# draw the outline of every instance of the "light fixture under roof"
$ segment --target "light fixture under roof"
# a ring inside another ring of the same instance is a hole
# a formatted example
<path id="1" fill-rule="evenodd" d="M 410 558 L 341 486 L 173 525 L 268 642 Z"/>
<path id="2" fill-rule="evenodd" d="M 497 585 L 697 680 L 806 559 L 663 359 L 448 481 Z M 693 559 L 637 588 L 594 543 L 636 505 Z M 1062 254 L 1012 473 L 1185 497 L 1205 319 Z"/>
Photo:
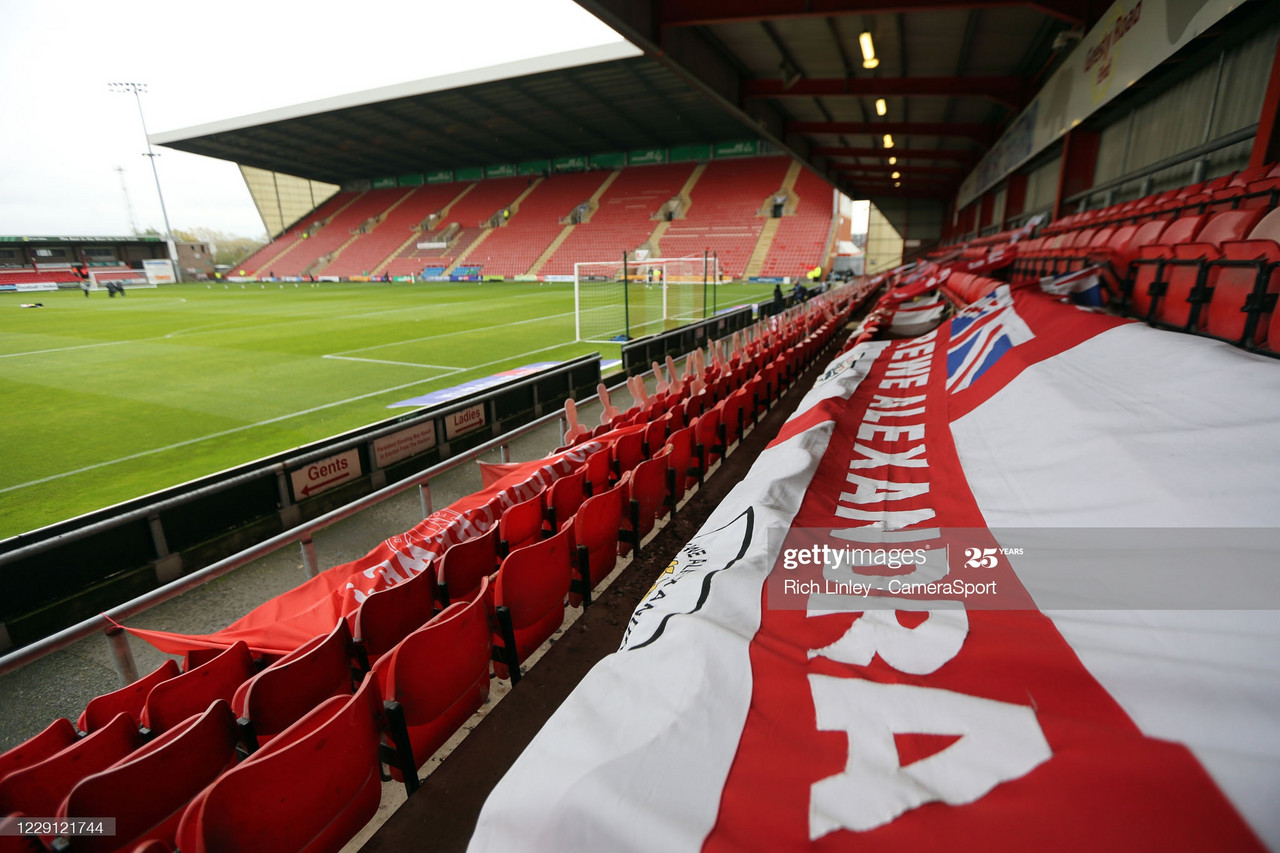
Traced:
<path id="1" fill-rule="evenodd" d="M 870 32 L 862 32 L 859 38 L 859 41 L 863 58 L 863 65 L 864 69 L 873 69 L 877 67 L 879 62 L 875 55 L 874 46 L 872 40 L 872 36 Z"/>
<path id="2" fill-rule="evenodd" d="M 892 178 L 896 180 L 897 179 L 901 177 L 901 173 L 897 171 L 894 171 L 891 175 Z"/>
<path id="3" fill-rule="evenodd" d="M 891 156 L 888 160 L 889 165 L 896 165 L 898 158 L 895 156 Z"/>
<path id="4" fill-rule="evenodd" d="M 886 133 L 883 137 L 883 147 L 886 149 L 890 149 L 894 147 L 894 142 L 891 134 Z"/>
<path id="5" fill-rule="evenodd" d="M 887 105 L 885 99 L 881 98 L 876 100 L 875 107 L 877 115 L 882 116 L 886 115 L 887 111 Z"/>
<path id="6" fill-rule="evenodd" d="M 901 185 L 901 183 L 899 182 L 895 182 L 894 185 L 896 187 L 900 187 Z"/>

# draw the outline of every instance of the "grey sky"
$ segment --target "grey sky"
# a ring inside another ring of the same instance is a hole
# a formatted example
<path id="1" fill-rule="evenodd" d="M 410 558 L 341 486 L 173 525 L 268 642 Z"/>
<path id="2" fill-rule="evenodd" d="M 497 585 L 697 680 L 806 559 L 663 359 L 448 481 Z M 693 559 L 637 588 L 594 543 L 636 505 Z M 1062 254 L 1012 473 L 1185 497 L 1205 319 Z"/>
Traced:
<path id="1" fill-rule="evenodd" d="M 143 103 L 149 131 L 173 130 L 326 97 L 620 40 L 619 36 L 570 0 L 469 0 L 463 3 L 366 0 L 358 4 L 323 2 L 308 4 L 227 0 L 215 4 L 14 0 L 0 0 L 0 77 L 5 93 L 4 131 L 0 134 L 0 235 L 126 235 L 131 221 L 116 166 L 122 166 L 136 227 L 164 228 L 134 97 L 108 91 L 109 81 L 147 82 Z M 264 231 L 237 167 L 225 162 L 157 147 L 159 172 L 173 228 L 207 227 L 250 237 Z"/>

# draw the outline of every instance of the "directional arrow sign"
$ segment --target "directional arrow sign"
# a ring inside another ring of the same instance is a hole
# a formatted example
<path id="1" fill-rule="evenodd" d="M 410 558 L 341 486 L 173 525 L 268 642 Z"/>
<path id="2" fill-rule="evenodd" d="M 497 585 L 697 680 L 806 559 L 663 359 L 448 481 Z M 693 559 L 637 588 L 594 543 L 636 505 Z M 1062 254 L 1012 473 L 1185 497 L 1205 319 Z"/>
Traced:
<path id="1" fill-rule="evenodd" d="M 362 473 L 358 449 L 351 449 L 342 453 L 315 461 L 301 468 L 290 470 L 290 476 L 294 497 L 299 500 L 307 498 L 359 477 Z"/>

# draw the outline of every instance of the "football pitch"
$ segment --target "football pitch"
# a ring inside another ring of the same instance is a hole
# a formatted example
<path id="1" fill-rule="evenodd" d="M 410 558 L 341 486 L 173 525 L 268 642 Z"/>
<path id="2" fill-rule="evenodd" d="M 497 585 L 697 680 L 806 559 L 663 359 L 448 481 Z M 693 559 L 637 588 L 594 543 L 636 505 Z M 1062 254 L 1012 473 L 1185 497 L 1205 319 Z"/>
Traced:
<path id="1" fill-rule="evenodd" d="M 410 411 L 388 406 L 410 398 L 533 363 L 562 361 L 598 350 L 605 361 L 619 358 L 620 344 L 575 343 L 573 284 L 504 283 L 200 284 L 133 290 L 119 299 L 97 290 L 87 299 L 78 291 L 0 294 L 0 438 L 7 448 L 0 469 L 0 539 L 8 537 Z M 716 299 L 718 309 L 768 299 L 772 284 L 721 284 Z M 42 308 L 20 308 L 38 301 Z"/>

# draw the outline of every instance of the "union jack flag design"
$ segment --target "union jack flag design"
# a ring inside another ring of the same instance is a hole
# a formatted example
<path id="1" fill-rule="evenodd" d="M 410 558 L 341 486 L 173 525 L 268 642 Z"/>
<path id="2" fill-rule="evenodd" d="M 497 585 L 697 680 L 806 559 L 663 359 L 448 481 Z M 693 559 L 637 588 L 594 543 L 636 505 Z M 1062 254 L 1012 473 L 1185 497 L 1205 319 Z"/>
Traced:
<path id="1" fill-rule="evenodd" d="M 1032 339 L 1034 334 L 1016 311 L 1008 284 L 1003 284 L 952 317 L 951 338 L 947 359 L 947 389 L 952 392 L 964 390 L 999 360 L 1009 349 Z"/>

